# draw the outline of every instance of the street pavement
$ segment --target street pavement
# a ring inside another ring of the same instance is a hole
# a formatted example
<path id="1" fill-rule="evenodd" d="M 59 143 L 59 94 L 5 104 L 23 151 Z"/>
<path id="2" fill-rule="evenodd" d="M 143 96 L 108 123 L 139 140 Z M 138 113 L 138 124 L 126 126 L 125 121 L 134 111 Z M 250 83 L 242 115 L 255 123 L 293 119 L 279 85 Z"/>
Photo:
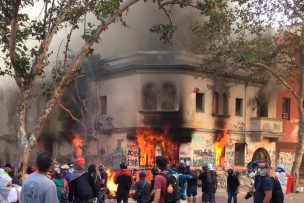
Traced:
<path id="1" fill-rule="evenodd" d="M 285 203 L 304 203 L 304 193 L 292 193 L 285 195 L 284 202 Z M 226 203 L 227 201 L 227 195 L 226 191 L 222 188 L 221 188 L 217 190 L 216 197 L 216 203 Z M 241 189 L 239 194 L 238 195 L 238 203 L 253 203 L 253 198 L 246 200 L 244 198 L 247 192 L 247 190 L 245 189 Z M 202 195 L 201 188 L 198 188 L 198 190 L 197 203 L 201 203 L 202 202 L 201 199 Z M 114 200 L 107 200 L 106 203 L 112 203 L 117 202 Z M 129 198 L 129 203 L 135 203 L 137 202 Z M 183 201 L 182 203 L 187 203 L 187 201 Z"/>

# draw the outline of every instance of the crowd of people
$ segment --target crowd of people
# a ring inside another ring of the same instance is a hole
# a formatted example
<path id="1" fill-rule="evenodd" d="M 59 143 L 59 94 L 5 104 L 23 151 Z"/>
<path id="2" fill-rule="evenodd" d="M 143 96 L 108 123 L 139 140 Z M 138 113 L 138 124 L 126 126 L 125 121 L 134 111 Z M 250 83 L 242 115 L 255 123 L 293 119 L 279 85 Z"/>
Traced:
<path id="1" fill-rule="evenodd" d="M 27 174 L 20 179 L 14 177 L 13 170 L 8 163 L 4 168 L 0 168 L 0 203 L 65 203 L 69 202 L 80 203 L 105 203 L 105 197 L 108 192 L 107 184 L 108 178 L 104 165 L 97 166 L 93 164 L 88 166 L 84 158 L 77 158 L 74 163 L 65 164 L 60 166 L 55 165 L 50 155 L 46 153 L 40 153 L 37 158 L 35 167 L 33 166 L 27 168 Z M 180 163 L 169 167 L 165 157 L 159 156 L 155 158 L 155 166 L 151 169 L 152 175 L 152 179 L 147 181 L 147 175 L 145 170 L 139 172 L 139 180 L 136 181 L 125 162 L 120 162 L 120 170 L 115 173 L 114 177 L 114 181 L 117 186 L 116 197 L 117 203 L 127 203 L 130 196 L 139 203 L 175 203 L 185 201 L 189 203 L 196 203 L 196 199 L 199 181 L 201 181 L 202 197 L 202 203 L 215 203 L 215 196 L 217 189 L 217 174 L 210 163 L 202 166 L 202 171 L 198 172 L 190 169 L 185 163 Z M 246 197 L 254 196 L 253 203 L 281 203 L 284 199 L 284 192 L 286 191 L 287 177 L 283 165 L 279 164 L 273 177 L 270 177 L 269 172 L 270 165 L 266 162 L 260 162 L 249 165 L 248 177 L 252 178 L 254 181 L 252 188 Z M 239 192 L 240 183 L 238 174 L 230 168 L 227 172 L 227 191 L 228 203 L 232 202 L 237 203 L 237 196 Z"/>

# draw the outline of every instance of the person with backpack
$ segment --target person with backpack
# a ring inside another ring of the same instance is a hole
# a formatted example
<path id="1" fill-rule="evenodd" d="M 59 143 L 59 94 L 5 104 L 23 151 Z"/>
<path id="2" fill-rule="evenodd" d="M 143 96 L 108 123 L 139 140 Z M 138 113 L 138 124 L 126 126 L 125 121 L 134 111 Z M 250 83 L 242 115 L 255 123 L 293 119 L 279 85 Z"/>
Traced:
<path id="1" fill-rule="evenodd" d="M 80 203 L 94 203 L 96 199 L 97 195 L 95 186 L 94 181 L 92 177 L 84 168 L 86 164 L 84 159 L 80 157 L 76 159 L 76 161 L 75 166 L 76 164 L 75 170 L 70 179 L 69 192 L 68 198 L 69 202 Z"/>
<path id="2" fill-rule="evenodd" d="M 240 182 L 239 181 L 238 177 L 235 175 L 233 170 L 232 169 L 228 169 L 227 186 L 228 199 L 228 203 L 231 203 L 233 197 L 234 203 L 237 203 L 237 195 L 239 191 Z"/>
<path id="3" fill-rule="evenodd" d="M 105 203 L 105 195 L 108 191 L 107 184 L 108 179 L 108 175 L 103 164 L 100 164 L 99 167 L 99 175 L 101 183 L 101 187 L 98 197 L 98 203 Z"/>
<path id="4" fill-rule="evenodd" d="M 186 173 L 187 175 L 191 175 L 192 177 L 192 179 L 188 180 L 187 183 L 187 188 L 186 192 L 187 198 L 188 203 L 190 203 L 191 201 L 191 196 L 192 198 L 192 202 L 194 203 L 196 203 L 197 190 L 198 182 L 198 176 L 196 172 L 190 169 L 190 166 L 187 166 L 187 170 Z"/>
<path id="5" fill-rule="evenodd" d="M 205 203 L 209 203 L 207 202 L 214 203 L 215 203 L 215 195 L 217 188 L 217 175 L 215 171 L 214 172 L 211 164 L 206 164 L 201 168 L 203 168 L 203 172 L 199 175 L 198 179 L 202 181 L 202 191 L 203 193 L 202 198 L 202 202 Z"/>
<path id="6" fill-rule="evenodd" d="M 57 197 L 60 203 L 67 203 L 67 196 L 68 192 L 67 188 L 68 188 L 66 184 L 67 184 L 67 180 L 66 182 L 64 178 L 63 178 L 59 172 L 55 171 L 53 179 L 54 184 L 55 183 L 57 191 Z"/>
<path id="7" fill-rule="evenodd" d="M 269 175 L 269 169 L 270 167 L 268 163 L 264 161 L 262 161 L 258 163 L 258 168 L 257 173 L 259 177 L 259 179 L 257 183 L 256 184 L 256 190 L 254 196 L 254 203 L 271 203 L 272 196 L 272 192 L 274 187 L 273 181 Z"/>
<path id="8" fill-rule="evenodd" d="M 155 177 L 154 182 L 154 198 L 153 202 L 156 203 L 175 203 L 179 201 L 179 191 L 177 179 L 174 175 L 170 174 L 167 170 L 167 160 L 165 157 L 161 156 L 157 156 L 155 160 L 155 162 L 159 170 L 159 171 Z"/>
<path id="9" fill-rule="evenodd" d="M 119 170 L 116 174 L 115 172 L 114 180 L 115 184 L 118 184 L 117 192 L 116 193 L 117 203 L 121 203 L 122 200 L 123 202 L 124 203 L 128 203 L 128 196 L 131 189 L 131 187 L 134 183 L 134 180 L 130 171 L 127 170 L 127 165 L 125 162 L 121 162 L 120 165 L 120 172 Z"/>
<path id="10" fill-rule="evenodd" d="M 186 175 L 186 165 L 184 163 L 180 163 L 178 166 L 178 178 L 179 194 L 179 199 L 182 200 L 186 200 L 186 182 L 192 179 L 192 176 L 190 175 Z"/>
<path id="11" fill-rule="evenodd" d="M 137 201 L 137 203 L 150 203 L 151 201 L 151 184 L 144 179 L 146 179 L 146 175 L 145 171 L 141 171 L 139 174 L 139 181 L 136 182 L 133 188 L 135 191 L 135 193 L 133 199 Z"/>

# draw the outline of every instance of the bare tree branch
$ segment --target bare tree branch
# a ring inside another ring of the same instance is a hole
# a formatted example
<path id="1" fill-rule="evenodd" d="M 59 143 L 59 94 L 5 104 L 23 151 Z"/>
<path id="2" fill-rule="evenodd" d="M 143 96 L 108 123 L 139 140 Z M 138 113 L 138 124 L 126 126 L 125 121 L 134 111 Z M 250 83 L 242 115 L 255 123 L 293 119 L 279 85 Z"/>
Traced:
<path id="1" fill-rule="evenodd" d="M 73 25 L 71 29 L 66 38 L 67 38 L 67 41 L 65 47 L 64 55 L 64 59 L 63 68 L 66 68 L 67 62 L 68 53 L 69 49 L 69 45 L 71 38 L 73 32 L 76 27 L 76 25 Z"/>
<path id="2" fill-rule="evenodd" d="M 70 0 L 65 6 L 62 10 L 62 11 L 58 16 L 56 19 L 56 20 L 52 25 L 48 31 L 42 43 L 41 44 L 37 54 L 37 56 L 32 66 L 31 72 L 30 74 L 32 77 L 29 82 L 31 84 L 29 84 L 30 86 L 41 72 L 45 66 L 44 61 L 50 44 L 59 26 L 63 21 L 66 16 L 70 11 L 76 0 Z"/>
<path id="3" fill-rule="evenodd" d="M 93 45 L 99 38 L 102 32 L 106 30 L 110 24 L 116 21 L 122 14 L 125 11 L 129 8 L 134 4 L 140 0 L 130 0 L 125 2 L 117 10 L 102 23 L 97 27 L 96 31 L 90 40 L 86 41 L 82 49 L 74 61 L 69 67 L 62 78 L 57 88 L 54 93 L 53 97 L 48 100 L 46 110 L 41 113 L 39 119 L 34 128 L 33 132 L 30 137 L 30 146 L 37 142 L 36 141 L 49 114 L 58 102 L 59 98 L 63 95 L 65 87 L 73 80 L 73 77 L 79 66 L 82 62 Z"/>
<path id="4" fill-rule="evenodd" d="M 256 63 L 255 65 L 263 68 L 269 72 L 281 83 L 289 90 L 298 102 L 300 102 L 301 99 L 300 96 L 294 88 L 290 85 L 289 85 L 287 81 L 285 80 L 279 75 L 274 71 L 267 65 L 260 63 Z"/>
<path id="5" fill-rule="evenodd" d="M 75 121 L 80 122 L 80 120 L 76 117 L 75 117 L 71 111 L 61 103 L 60 99 L 58 102 L 58 103 L 61 108 L 70 115 L 71 119 Z"/>

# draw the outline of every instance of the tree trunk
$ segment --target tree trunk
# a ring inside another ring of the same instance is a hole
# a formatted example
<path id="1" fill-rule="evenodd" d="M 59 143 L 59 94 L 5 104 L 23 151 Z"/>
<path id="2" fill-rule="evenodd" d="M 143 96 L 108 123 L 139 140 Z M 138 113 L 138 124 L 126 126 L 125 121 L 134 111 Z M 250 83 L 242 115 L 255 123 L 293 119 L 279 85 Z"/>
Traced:
<path id="1" fill-rule="evenodd" d="M 302 112 L 301 114 L 300 120 L 299 137 L 299 141 L 296 152 L 291 173 L 294 179 L 293 184 L 294 182 L 294 193 L 298 185 L 299 177 L 299 173 L 302 160 L 304 151 L 303 149 L 303 145 L 304 127 L 304 115 Z"/>
<path id="2" fill-rule="evenodd" d="M 300 166 L 301 166 L 304 150 L 304 138 L 303 140 L 304 132 L 304 112 L 303 105 L 304 85 L 304 72 L 302 68 L 301 75 L 301 76 L 299 84 L 300 85 L 299 90 L 298 105 L 298 109 L 300 117 L 299 129 L 298 136 L 298 143 L 296 152 L 293 165 L 292 167 L 292 171 L 291 172 L 294 179 L 293 182 L 294 187 L 293 188 L 294 192 L 295 192 L 298 186 L 299 176 Z"/>
<path id="3" fill-rule="evenodd" d="M 29 91 L 22 91 L 21 93 L 21 97 L 18 103 L 16 115 L 16 126 L 15 126 L 17 137 L 18 143 L 18 147 L 17 158 L 15 166 L 15 175 L 16 175 L 20 172 L 24 173 L 26 169 L 29 157 L 29 153 L 30 151 L 28 143 L 27 135 L 26 130 L 26 104 L 28 99 L 29 93 Z"/>

